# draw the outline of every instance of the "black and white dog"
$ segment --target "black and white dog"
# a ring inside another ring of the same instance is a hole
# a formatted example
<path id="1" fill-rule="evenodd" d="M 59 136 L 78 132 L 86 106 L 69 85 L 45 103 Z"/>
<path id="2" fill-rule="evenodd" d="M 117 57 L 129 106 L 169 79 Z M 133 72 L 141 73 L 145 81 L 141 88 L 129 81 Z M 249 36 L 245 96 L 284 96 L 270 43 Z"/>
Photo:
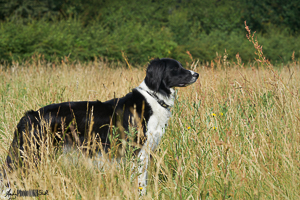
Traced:
<path id="1" fill-rule="evenodd" d="M 39 149 L 40 143 L 48 137 L 53 137 L 54 145 L 59 145 L 60 143 L 65 147 L 70 147 L 87 146 L 93 143 L 98 142 L 102 150 L 108 152 L 111 146 L 111 139 L 109 138 L 112 132 L 112 127 L 122 126 L 124 140 L 128 139 L 126 135 L 132 126 L 137 126 L 137 119 L 139 119 L 142 135 L 134 137 L 136 142 L 142 147 L 137 151 L 137 156 L 140 160 L 141 164 L 138 168 L 139 174 L 138 179 L 139 187 L 142 187 L 142 194 L 146 192 L 147 167 L 149 163 L 150 156 L 150 152 L 156 149 L 165 131 L 168 121 L 171 116 L 170 108 L 174 105 L 175 92 L 174 88 L 187 86 L 195 82 L 199 76 L 199 73 L 184 69 L 178 61 L 172 59 L 165 58 L 161 59 L 155 59 L 151 61 L 147 69 L 144 81 L 130 93 L 121 98 L 117 98 L 103 102 L 97 101 L 67 102 L 45 106 L 36 111 L 28 111 L 18 124 L 14 136 L 6 161 L 6 163 L 10 169 L 14 169 L 22 163 L 22 155 L 27 146 L 35 145 Z"/>

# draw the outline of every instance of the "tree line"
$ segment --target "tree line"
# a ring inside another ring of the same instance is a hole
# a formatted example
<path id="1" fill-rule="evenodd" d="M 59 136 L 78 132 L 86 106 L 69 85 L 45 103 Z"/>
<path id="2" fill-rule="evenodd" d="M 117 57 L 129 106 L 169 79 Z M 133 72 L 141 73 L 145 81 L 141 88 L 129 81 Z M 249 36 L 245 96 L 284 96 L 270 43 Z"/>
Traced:
<path id="1" fill-rule="evenodd" d="M 246 39 L 244 25 L 245 20 L 252 31 L 256 31 L 259 42 L 263 45 L 264 54 L 274 63 L 285 63 L 290 61 L 293 51 L 297 59 L 300 55 L 299 28 L 300 5 L 299 0 L 282 1 L 278 0 L 170 0 L 126 0 L 120 1 L 112 0 L 0 0 L 0 19 L 1 23 L 0 32 L 1 37 L 0 46 L 0 56 L 1 62 L 27 59 L 37 54 L 41 54 L 48 60 L 52 62 L 67 56 L 72 60 L 90 61 L 100 56 L 109 60 L 123 61 L 124 52 L 130 61 L 138 64 L 146 62 L 153 57 L 171 57 L 182 60 L 190 60 L 187 50 L 196 59 L 203 61 L 209 61 L 226 51 L 229 59 L 234 59 L 238 52 L 245 63 L 254 58 L 254 49 Z"/>

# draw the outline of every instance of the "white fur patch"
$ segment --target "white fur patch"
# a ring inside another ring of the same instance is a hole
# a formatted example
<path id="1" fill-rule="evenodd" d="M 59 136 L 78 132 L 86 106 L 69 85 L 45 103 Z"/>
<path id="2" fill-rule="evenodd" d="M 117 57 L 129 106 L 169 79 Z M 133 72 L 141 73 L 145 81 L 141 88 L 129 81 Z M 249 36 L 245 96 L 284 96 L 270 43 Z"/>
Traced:
<path id="1" fill-rule="evenodd" d="M 191 73 L 193 77 L 192 76 L 191 83 L 194 83 L 197 79 L 198 78 L 193 76 L 196 72 L 189 70 Z"/>
<path id="2" fill-rule="evenodd" d="M 165 108 L 164 108 L 150 95 L 146 91 L 153 93 L 147 86 L 144 81 L 136 89 L 144 96 L 147 102 L 150 106 L 153 112 L 149 119 L 147 123 L 147 131 L 146 133 L 147 139 L 141 150 L 138 155 L 141 162 L 138 168 L 138 171 L 140 174 L 138 178 L 139 186 L 143 188 L 141 192 L 142 196 L 146 193 L 147 179 L 147 170 L 150 160 L 150 153 L 156 149 L 160 142 L 162 137 L 165 132 L 165 129 L 168 123 L 168 121 L 171 116 L 171 112 Z M 171 88 L 171 94 L 169 98 L 160 94 L 156 94 L 158 98 L 164 101 L 167 105 L 172 106 L 174 105 L 175 93 L 174 89 Z M 142 88 L 143 89 L 139 89 L 139 87 Z"/>

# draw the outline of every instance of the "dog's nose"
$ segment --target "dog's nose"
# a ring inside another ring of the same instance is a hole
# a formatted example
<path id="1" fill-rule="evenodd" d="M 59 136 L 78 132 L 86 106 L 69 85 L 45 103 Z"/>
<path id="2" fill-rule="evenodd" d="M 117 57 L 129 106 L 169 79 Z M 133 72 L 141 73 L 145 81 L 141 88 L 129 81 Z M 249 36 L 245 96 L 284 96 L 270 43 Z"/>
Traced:
<path id="1" fill-rule="evenodd" d="M 198 73 L 194 73 L 192 76 L 196 78 L 197 80 L 199 76 L 199 74 Z"/>

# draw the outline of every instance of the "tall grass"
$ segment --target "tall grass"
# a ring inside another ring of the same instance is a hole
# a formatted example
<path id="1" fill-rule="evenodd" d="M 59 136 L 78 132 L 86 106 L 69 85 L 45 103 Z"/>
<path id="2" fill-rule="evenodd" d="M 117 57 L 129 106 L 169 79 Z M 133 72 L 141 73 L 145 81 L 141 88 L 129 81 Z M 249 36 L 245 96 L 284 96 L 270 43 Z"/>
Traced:
<path id="1" fill-rule="evenodd" d="M 186 88 L 179 88 L 176 103 L 172 110 L 173 115 L 166 132 L 157 151 L 153 153 L 146 196 L 139 197 L 136 175 L 132 180 L 130 162 L 118 164 L 114 163 L 104 170 L 94 165 L 88 158 L 74 159 L 67 159 L 68 155 L 51 156 L 54 150 L 44 149 L 44 157 L 38 166 L 32 165 L 27 175 L 19 171 L 8 176 L 13 191 L 35 189 L 48 190 L 47 199 L 205 199 L 300 199 L 300 74 L 299 63 L 295 62 L 275 70 L 276 76 L 267 68 L 262 67 L 244 66 L 239 63 L 229 63 L 222 59 L 217 59 L 210 63 L 211 67 L 195 65 L 191 68 L 200 74 L 199 80 L 194 84 Z M 123 96 L 142 81 L 145 75 L 145 67 L 128 69 L 124 67 L 115 68 L 104 62 L 97 61 L 86 64 L 64 62 L 60 65 L 50 65 L 41 61 L 32 63 L 14 63 L 9 69 L 0 68 L 0 135 L 1 139 L 0 154 L 0 165 L 4 162 L 17 123 L 25 111 L 54 103 L 85 100 L 104 100 Z"/>

